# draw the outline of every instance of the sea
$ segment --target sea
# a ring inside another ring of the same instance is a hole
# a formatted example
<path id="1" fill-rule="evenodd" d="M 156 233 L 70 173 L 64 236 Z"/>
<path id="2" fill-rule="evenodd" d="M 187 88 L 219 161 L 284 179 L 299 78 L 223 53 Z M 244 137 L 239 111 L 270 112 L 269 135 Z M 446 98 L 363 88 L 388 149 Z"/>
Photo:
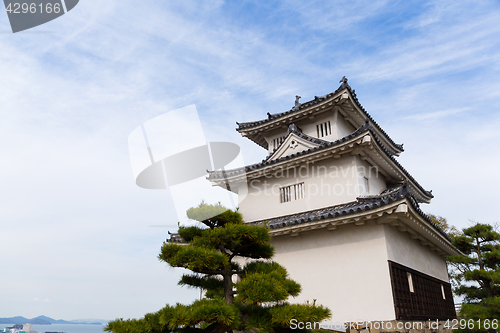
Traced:
<path id="1" fill-rule="evenodd" d="M 103 333 L 103 328 L 104 330 L 105 325 L 100 325 L 78 324 L 62 324 L 40 325 L 33 325 L 32 329 L 39 333 L 54 332 L 62 333 L 60 332 L 69 333 Z M 11 327 L 15 324 L 0 324 L 0 331 L 2 331 L 4 327 Z"/>

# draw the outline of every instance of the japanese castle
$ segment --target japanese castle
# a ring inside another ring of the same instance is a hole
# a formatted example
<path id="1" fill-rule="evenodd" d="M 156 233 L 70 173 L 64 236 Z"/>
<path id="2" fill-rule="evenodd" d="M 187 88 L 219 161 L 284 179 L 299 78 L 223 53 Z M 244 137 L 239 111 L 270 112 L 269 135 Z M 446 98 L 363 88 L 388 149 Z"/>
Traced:
<path id="1" fill-rule="evenodd" d="M 268 151 L 268 156 L 261 162 L 238 169 L 209 172 L 208 181 L 239 195 L 239 211 L 248 224 L 265 225 L 269 228 L 276 251 L 275 260 L 287 268 L 291 277 L 302 285 L 302 293 L 291 302 L 315 301 L 332 309 L 332 322 L 408 320 L 443 320 L 456 318 L 452 293 L 447 271 L 446 256 L 461 254 L 451 243 L 449 238 L 420 208 L 421 203 L 430 203 L 433 197 L 396 159 L 403 151 L 403 146 L 395 143 L 360 104 L 355 92 L 343 77 L 340 87 L 334 92 L 300 104 L 298 95 L 294 107 L 287 112 L 268 114 L 266 119 L 251 122 L 237 123 L 239 133 Z"/>

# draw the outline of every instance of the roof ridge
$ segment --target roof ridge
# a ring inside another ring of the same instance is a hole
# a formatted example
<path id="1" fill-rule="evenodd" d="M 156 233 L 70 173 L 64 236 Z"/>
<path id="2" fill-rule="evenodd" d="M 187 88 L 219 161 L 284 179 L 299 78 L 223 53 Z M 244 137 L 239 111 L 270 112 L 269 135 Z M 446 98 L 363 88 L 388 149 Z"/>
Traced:
<path id="1" fill-rule="evenodd" d="M 347 83 L 348 79 L 344 76 L 341 81 L 341 85 L 334 92 L 321 96 L 317 96 L 312 100 L 308 101 L 304 103 L 298 103 L 296 99 L 297 104 L 289 110 L 287 111 L 273 114 L 267 113 L 268 117 L 267 119 L 259 120 L 250 122 L 246 122 L 242 123 L 236 122 L 238 126 L 237 131 L 250 127 L 256 126 L 274 119 L 276 119 L 282 116 L 305 108 L 314 105 L 335 95 L 346 88 L 351 94 L 355 103 L 359 107 L 362 112 L 387 139 L 393 145 L 402 151 L 404 151 L 403 144 L 399 144 L 395 143 L 389 135 L 381 127 L 366 110 L 361 104 L 358 99 L 354 89 Z"/>
<path id="2" fill-rule="evenodd" d="M 398 144 L 393 141 L 390 137 L 372 117 L 365 109 L 361 104 L 358 99 L 354 89 L 352 89 L 348 84 L 346 88 L 350 91 L 353 98 L 357 105 L 362 111 L 365 115 L 377 128 L 378 129 L 383 133 L 392 144 L 404 151 L 403 144 Z"/>
<path id="3" fill-rule="evenodd" d="M 312 139 L 320 140 L 326 143 L 317 147 L 308 149 L 294 154 L 278 158 L 277 160 L 268 161 L 269 156 L 260 162 L 245 167 L 245 171 L 250 171 L 250 168 L 257 166 L 268 165 L 268 163 L 273 163 L 287 159 L 317 150 L 325 147 L 334 145 L 342 143 L 361 133 L 364 130 L 368 128 L 369 124 L 365 123 L 360 127 L 356 130 L 350 134 L 335 141 L 328 141 L 314 138 Z M 307 135 L 306 133 L 302 135 Z"/>
<path id="4" fill-rule="evenodd" d="M 318 103 L 333 96 L 342 90 L 346 87 L 350 87 L 349 85 L 345 86 L 343 83 L 340 87 L 333 92 L 322 96 L 317 96 L 313 99 L 304 103 L 299 103 L 290 109 L 290 110 L 273 114 L 267 112 L 268 118 L 266 119 L 241 123 L 237 122 L 235 123 L 240 127 L 235 130 L 242 129 L 248 127 L 252 124 L 257 125 L 280 117 L 286 114 L 299 110 L 303 109 L 307 107 Z"/>

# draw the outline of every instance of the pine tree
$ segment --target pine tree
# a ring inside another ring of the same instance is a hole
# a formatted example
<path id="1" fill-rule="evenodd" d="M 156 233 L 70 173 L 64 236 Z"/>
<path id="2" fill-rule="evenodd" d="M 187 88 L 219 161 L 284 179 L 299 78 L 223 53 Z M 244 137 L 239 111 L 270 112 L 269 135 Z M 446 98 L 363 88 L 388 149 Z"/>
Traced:
<path id="1" fill-rule="evenodd" d="M 500 234 L 495 231 L 491 225 L 476 223 L 474 226 L 464 229 L 460 235 L 452 237 L 454 245 L 466 255 L 464 256 L 451 256 L 447 258 L 452 268 L 450 275 L 455 286 L 454 291 L 457 295 L 464 296 L 460 317 L 467 319 L 500 319 Z M 480 327 L 476 325 L 475 329 L 468 331 L 481 331 Z"/>
<path id="2" fill-rule="evenodd" d="M 105 330 L 117 333 L 134 332 L 173 332 L 202 331 L 218 333 L 259 329 L 260 332 L 280 332 L 290 330 L 290 320 L 294 319 L 298 322 L 313 323 L 310 327 L 315 328 L 313 324 L 330 317 L 330 310 L 313 302 L 304 304 L 290 304 L 286 302 L 289 296 L 297 296 L 301 289 L 300 285 L 289 278 L 285 268 L 270 260 L 275 252 L 270 242 L 270 236 L 265 226 L 253 226 L 245 224 L 240 213 L 229 210 L 219 204 L 209 205 L 202 202 L 198 207 L 189 209 L 187 213 L 189 218 L 201 222 L 200 226 L 180 227 L 178 232 L 186 244 L 164 243 L 158 258 L 173 267 L 183 267 L 193 272 L 183 275 L 179 284 L 187 287 L 200 288 L 205 292 L 205 297 L 188 305 L 167 306 L 157 312 L 138 320 L 127 320 L 119 319 L 109 323 Z"/>
<path id="3" fill-rule="evenodd" d="M 447 234 L 451 237 L 458 236 L 461 232 L 454 226 L 448 223 L 447 219 L 441 216 L 436 215 L 427 213 L 427 216 L 441 229 Z"/>

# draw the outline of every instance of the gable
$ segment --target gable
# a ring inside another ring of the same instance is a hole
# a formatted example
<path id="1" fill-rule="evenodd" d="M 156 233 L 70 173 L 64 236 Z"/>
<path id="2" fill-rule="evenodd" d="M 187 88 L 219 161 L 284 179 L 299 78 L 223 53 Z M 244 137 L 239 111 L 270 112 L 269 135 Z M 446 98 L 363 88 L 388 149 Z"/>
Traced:
<path id="1" fill-rule="evenodd" d="M 274 160 L 313 148 L 319 147 L 321 144 L 311 142 L 305 139 L 300 137 L 294 133 L 290 133 L 285 139 L 271 155 L 268 160 Z"/>

